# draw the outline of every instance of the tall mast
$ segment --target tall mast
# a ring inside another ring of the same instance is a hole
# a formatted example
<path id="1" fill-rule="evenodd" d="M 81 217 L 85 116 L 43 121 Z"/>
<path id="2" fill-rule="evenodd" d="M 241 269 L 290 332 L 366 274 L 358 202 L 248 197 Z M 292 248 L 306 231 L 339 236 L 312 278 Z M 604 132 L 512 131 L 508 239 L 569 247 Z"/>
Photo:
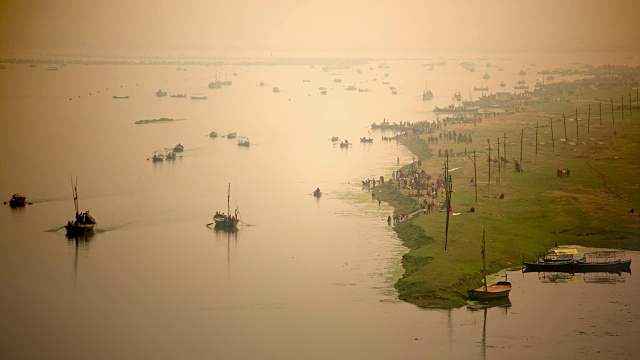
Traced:
<path id="1" fill-rule="evenodd" d="M 72 192 L 74 201 L 74 205 L 76 217 L 77 218 L 79 214 L 78 200 L 77 191 L 77 177 L 76 179 L 76 183 L 74 184 L 72 176 L 70 174 L 70 178 L 72 187 Z"/>
<path id="2" fill-rule="evenodd" d="M 485 293 L 487 290 L 486 273 L 486 269 L 485 250 L 485 230 L 483 226 L 482 250 L 483 272 L 483 277 L 484 289 Z"/>

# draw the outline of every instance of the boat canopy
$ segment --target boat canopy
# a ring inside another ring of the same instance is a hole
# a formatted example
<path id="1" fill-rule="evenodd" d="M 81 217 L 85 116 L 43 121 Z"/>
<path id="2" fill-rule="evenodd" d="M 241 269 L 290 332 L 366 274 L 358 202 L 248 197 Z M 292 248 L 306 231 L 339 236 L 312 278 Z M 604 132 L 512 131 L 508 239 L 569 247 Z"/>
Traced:
<path id="1" fill-rule="evenodd" d="M 579 252 L 574 248 L 564 248 L 562 249 L 555 249 L 549 250 L 549 254 L 554 255 L 574 254 L 578 254 Z"/>

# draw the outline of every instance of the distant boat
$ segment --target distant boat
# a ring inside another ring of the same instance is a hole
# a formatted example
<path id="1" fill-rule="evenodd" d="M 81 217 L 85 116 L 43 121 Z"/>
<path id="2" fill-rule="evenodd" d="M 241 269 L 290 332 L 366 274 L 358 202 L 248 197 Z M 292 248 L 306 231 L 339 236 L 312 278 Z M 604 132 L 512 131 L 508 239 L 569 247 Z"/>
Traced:
<path id="1" fill-rule="evenodd" d="M 485 231 L 483 227 L 482 247 L 481 254 L 482 254 L 483 272 L 483 286 L 479 288 L 470 290 L 467 291 L 469 298 L 472 300 L 488 301 L 492 300 L 508 298 L 511 288 L 511 283 L 506 281 L 500 281 L 492 286 L 487 286 L 486 275 L 485 243 Z"/>
<path id="2" fill-rule="evenodd" d="M 85 212 L 79 212 L 78 198 L 77 185 L 77 178 L 75 185 L 72 178 L 72 190 L 74 202 L 75 210 L 75 221 L 70 221 L 64 226 L 67 232 L 67 236 L 73 236 L 82 235 L 93 230 L 97 223 L 95 219 L 90 215 L 88 210 Z"/>
<path id="3" fill-rule="evenodd" d="M 164 153 L 163 155 L 159 150 L 155 150 L 150 159 L 154 162 L 157 162 L 164 161 L 165 157 Z"/>
<path id="4" fill-rule="evenodd" d="M 218 137 L 218 133 L 214 130 L 211 130 L 208 135 L 209 137 L 214 138 Z"/>
<path id="5" fill-rule="evenodd" d="M 169 149 L 166 154 L 165 156 L 165 160 L 175 160 L 177 156 L 176 151 L 172 149 Z"/>
<path id="6" fill-rule="evenodd" d="M 238 146 L 250 147 L 250 140 L 248 138 L 244 137 L 240 137 L 238 140 Z"/>
<path id="7" fill-rule="evenodd" d="M 529 86 L 527 85 L 518 85 L 513 87 L 515 88 L 513 89 L 520 90 L 525 90 L 529 89 Z"/>
<path id="8" fill-rule="evenodd" d="M 277 87 L 273 87 L 272 91 L 275 93 L 279 93 L 280 91 L 281 90 Z"/>
<path id="9" fill-rule="evenodd" d="M 480 108 L 476 107 L 471 108 L 460 106 L 462 107 L 456 107 L 452 104 L 445 108 L 443 108 L 435 107 L 434 112 L 453 113 L 478 113 L 479 109 Z"/>
<path id="10" fill-rule="evenodd" d="M 318 198 L 321 197 L 322 193 L 320 189 L 321 188 L 317 188 L 317 189 L 313 191 L 313 195 Z"/>
<path id="11" fill-rule="evenodd" d="M 351 145 L 348 141 L 348 140 L 345 139 L 345 140 L 340 143 L 340 147 L 342 148 L 346 148 Z"/>
<path id="12" fill-rule="evenodd" d="M 265 85 L 263 81 L 261 81 L 260 84 L 260 86 L 264 86 Z"/>
<path id="13" fill-rule="evenodd" d="M 50 66 L 52 67 L 49 67 L 45 70 L 53 71 L 57 71 L 58 69 L 58 67 L 54 66 Z"/>
<path id="14" fill-rule="evenodd" d="M 170 97 L 175 98 L 186 98 L 186 94 L 174 94 L 170 95 Z"/>
<path id="15" fill-rule="evenodd" d="M 310 80 L 308 79 L 303 79 L 303 82 L 310 82 Z"/>
<path id="16" fill-rule="evenodd" d="M 342 81 L 342 79 L 338 78 L 337 78 L 333 80 L 335 83 L 341 83 Z"/>
<path id="17" fill-rule="evenodd" d="M 483 74 L 483 79 L 487 80 L 490 79 L 490 75 L 487 73 L 486 72 L 484 76 Z"/>
<path id="18" fill-rule="evenodd" d="M 192 95 L 189 97 L 193 100 L 204 100 L 208 99 L 208 97 L 204 95 Z"/>
<path id="19" fill-rule="evenodd" d="M 10 207 L 14 208 L 18 207 L 22 207 L 25 206 L 26 202 L 26 198 L 27 197 L 22 194 L 18 193 L 14 194 L 13 194 L 11 198 L 8 202 Z"/>
<path id="20" fill-rule="evenodd" d="M 227 194 L 228 202 L 228 210 L 226 214 L 223 212 L 218 212 L 214 215 L 213 219 L 215 223 L 215 227 L 219 228 L 228 229 L 235 229 L 239 223 L 238 214 L 238 209 L 235 210 L 235 216 L 230 214 L 230 183 L 228 186 L 228 196 Z"/>
<path id="21" fill-rule="evenodd" d="M 423 92 L 422 97 L 423 101 L 427 101 L 433 99 L 433 92 L 430 90 L 429 90 L 427 85 L 425 85 L 425 89 Z"/>
<path id="22" fill-rule="evenodd" d="M 506 85 L 503 80 L 500 84 L 500 87 L 505 87 Z"/>
<path id="23" fill-rule="evenodd" d="M 321 93 L 321 95 L 326 95 L 327 93 L 327 91 L 326 90 L 322 90 Z"/>
<path id="24" fill-rule="evenodd" d="M 488 87 L 484 86 L 486 87 L 474 87 L 474 91 L 488 91 Z"/>
<path id="25" fill-rule="evenodd" d="M 358 91 L 361 92 L 369 92 L 369 89 L 365 88 L 359 88 Z"/>
<path id="26" fill-rule="evenodd" d="M 349 91 L 354 91 L 359 89 L 354 85 L 350 85 L 346 87 L 346 90 Z"/>
<path id="27" fill-rule="evenodd" d="M 128 99 L 131 97 L 127 96 L 121 96 L 115 95 L 111 98 L 116 99 Z"/>
<path id="28" fill-rule="evenodd" d="M 158 89 L 158 90 L 155 94 L 157 95 L 155 96 L 162 97 L 167 95 L 167 92 L 165 91 L 160 90 L 162 89 Z"/>
<path id="29" fill-rule="evenodd" d="M 392 92 L 392 95 L 397 95 L 397 91 L 396 90 L 392 90 L 391 94 Z"/>
<path id="30" fill-rule="evenodd" d="M 524 76 L 528 73 L 523 69 L 519 71 L 519 75 L 522 76 Z"/>
<path id="31" fill-rule="evenodd" d="M 183 152 L 184 150 L 184 146 L 179 143 L 179 144 L 176 145 L 173 149 L 174 152 Z"/>
<path id="32" fill-rule="evenodd" d="M 332 142 L 338 142 L 340 140 L 338 136 L 333 136 L 331 139 Z"/>
<path id="33" fill-rule="evenodd" d="M 237 137 L 237 133 L 235 132 L 230 132 L 227 134 L 227 138 L 232 139 L 236 138 Z"/>
<path id="34" fill-rule="evenodd" d="M 363 137 L 361 139 L 360 137 L 360 142 L 367 143 L 371 143 L 373 142 L 373 138 L 369 137 L 370 138 Z"/>

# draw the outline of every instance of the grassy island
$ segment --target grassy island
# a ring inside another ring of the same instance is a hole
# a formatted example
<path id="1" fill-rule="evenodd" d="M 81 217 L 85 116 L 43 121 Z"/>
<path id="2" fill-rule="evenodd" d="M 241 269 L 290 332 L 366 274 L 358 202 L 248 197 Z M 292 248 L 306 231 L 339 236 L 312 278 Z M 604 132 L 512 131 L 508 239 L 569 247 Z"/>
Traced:
<path id="1" fill-rule="evenodd" d="M 522 261 L 534 261 L 555 244 L 573 244 L 593 247 L 640 250 L 640 109 L 636 102 L 636 90 L 621 86 L 599 90 L 593 86 L 586 86 L 578 92 L 556 101 L 532 101 L 523 105 L 519 113 L 486 117 L 475 124 L 448 124 L 431 133 L 399 135 L 398 139 L 422 162 L 422 169 L 436 177 L 441 173 L 446 157 L 438 157 L 438 150 L 453 149 L 454 156 L 449 157 L 449 167 L 453 180 L 452 209 L 457 215 L 450 216 L 448 248 L 444 251 L 446 212 L 419 213 L 411 219 L 397 224 L 394 228 L 409 251 L 403 257 L 404 274 L 395 285 L 401 299 L 421 307 L 451 308 L 466 305 L 466 290 L 480 286 L 482 281 L 481 246 L 482 226 L 487 230 L 487 273 L 495 273 L 510 268 L 520 268 Z M 378 187 L 378 198 L 391 204 L 398 215 L 409 214 L 419 209 L 416 197 L 408 197 L 418 190 L 398 189 L 397 182 L 392 180 Z M 441 133 L 453 132 L 472 135 L 472 143 L 439 140 L 437 145 L 428 139 Z M 504 157 L 506 140 L 506 168 L 492 161 L 489 179 L 489 142 L 491 146 L 491 158 L 498 158 L 498 140 L 500 144 L 500 157 Z M 477 178 L 474 179 L 474 149 L 476 153 Z M 515 171 L 515 160 L 521 163 L 522 172 Z M 627 96 L 632 90 L 634 95 L 631 108 Z M 621 108 L 621 94 L 625 95 L 625 109 Z M 562 170 L 569 169 L 569 176 L 562 176 Z M 613 105 L 600 99 L 615 99 Z"/>

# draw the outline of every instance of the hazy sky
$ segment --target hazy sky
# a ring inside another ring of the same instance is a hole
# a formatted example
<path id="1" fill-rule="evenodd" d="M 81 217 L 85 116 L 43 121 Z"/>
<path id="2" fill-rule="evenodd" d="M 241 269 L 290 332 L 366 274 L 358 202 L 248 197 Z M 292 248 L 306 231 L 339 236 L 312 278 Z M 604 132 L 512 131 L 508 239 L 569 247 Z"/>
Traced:
<path id="1" fill-rule="evenodd" d="M 444 51 L 451 52 L 621 50 L 628 51 L 640 49 L 640 28 L 637 21 L 640 10 L 640 0 L 487 0 L 482 1 L 356 0 L 267 0 L 210 0 L 56 0 L 32 1 L 0 0 L 0 46 L 4 53 L 21 49 L 37 49 L 55 53 L 89 51 L 106 55 L 145 51 L 170 54 L 198 51 L 211 53 L 235 50 L 337 52 L 412 52 Z"/>

